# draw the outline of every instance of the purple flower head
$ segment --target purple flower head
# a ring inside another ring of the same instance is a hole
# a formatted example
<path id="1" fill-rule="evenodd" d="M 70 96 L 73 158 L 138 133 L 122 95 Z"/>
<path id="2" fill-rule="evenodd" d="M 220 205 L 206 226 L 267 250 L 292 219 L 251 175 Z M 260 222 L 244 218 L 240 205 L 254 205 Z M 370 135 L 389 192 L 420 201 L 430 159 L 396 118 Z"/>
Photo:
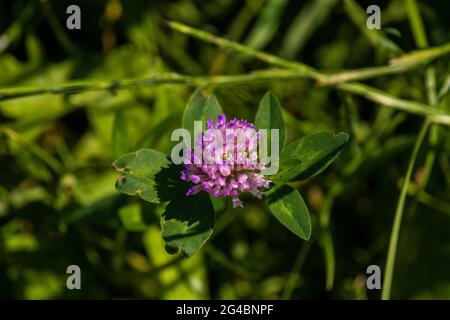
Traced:
<path id="1" fill-rule="evenodd" d="M 219 115 L 216 123 L 211 117 L 206 124 L 207 130 L 199 135 L 195 142 L 198 149 L 202 150 L 201 154 L 192 150 L 185 164 L 185 168 L 181 174 L 181 179 L 195 184 L 186 192 L 188 196 L 193 195 L 203 190 L 215 197 L 224 197 L 228 196 L 232 198 L 233 207 L 243 207 L 243 202 L 239 199 L 239 195 L 244 192 L 248 192 L 257 198 L 261 198 L 263 194 L 262 189 L 267 189 L 271 181 L 265 178 L 259 171 L 265 168 L 265 163 L 258 162 L 257 145 L 259 136 L 253 125 L 243 120 L 233 119 L 227 123 L 225 115 Z"/>

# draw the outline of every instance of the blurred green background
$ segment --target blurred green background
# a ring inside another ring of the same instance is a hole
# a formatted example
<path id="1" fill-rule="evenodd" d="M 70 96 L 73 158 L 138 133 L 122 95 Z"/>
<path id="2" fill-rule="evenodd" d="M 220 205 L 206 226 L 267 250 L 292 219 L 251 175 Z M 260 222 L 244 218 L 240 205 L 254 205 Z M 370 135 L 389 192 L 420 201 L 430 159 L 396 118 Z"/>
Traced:
<path id="1" fill-rule="evenodd" d="M 167 254 L 160 234 L 159 217 L 164 207 L 119 194 L 113 187 L 117 174 L 110 165 L 119 154 L 147 146 L 169 153 L 171 149 L 170 132 L 180 126 L 184 107 L 194 87 L 185 85 L 161 85 L 122 90 L 36 96 L 0 101 L 0 298 L 13 299 L 85 298 L 228 299 L 379 299 L 380 290 L 366 290 L 366 267 L 375 263 L 384 270 L 388 243 L 395 209 L 413 145 L 422 121 L 421 117 L 389 109 L 358 96 L 353 96 L 305 80 L 270 81 L 212 87 L 227 115 L 252 120 L 261 97 L 269 89 L 275 91 L 283 106 L 289 142 L 309 133 L 327 130 L 349 132 L 350 142 L 335 163 L 323 173 L 298 187 L 307 202 L 313 221 L 313 233 L 310 242 L 302 241 L 282 226 L 257 200 L 245 197 L 246 208 L 233 210 L 226 202 L 216 201 L 216 226 L 214 236 L 197 255 L 188 259 Z M 270 0 L 76 1 L 81 9 L 81 30 L 66 30 L 66 9 L 73 1 L 46 1 L 0 0 L 0 87 L 57 86 L 71 80 L 106 81 L 128 78 L 143 78 L 169 72 L 195 76 L 244 74 L 254 70 L 268 68 L 266 64 L 174 31 L 164 24 L 164 19 L 181 22 L 243 44 L 328 71 L 384 65 L 399 53 L 417 49 L 404 0 L 376 1 L 381 8 L 383 29 L 371 34 L 365 26 L 365 9 L 375 1 L 321 0 L 316 1 Z M 437 143 L 422 147 L 414 171 L 401 231 L 392 297 L 406 299 L 450 298 L 450 139 L 448 126 L 439 126 Z M 400 98 L 427 103 L 424 67 L 413 71 L 371 79 L 363 82 Z M 450 1 L 419 1 L 429 46 L 445 45 L 450 39 Z M 66 290 L 66 267 L 72 264 L 80 265 L 82 273 L 82 290 Z M 433 62 L 437 89 L 441 88 L 449 74 L 450 59 L 447 55 Z M 436 157 L 425 190 L 415 192 L 422 179 L 425 161 L 431 150 Z M 446 95 L 442 101 L 448 113 L 450 100 Z"/>

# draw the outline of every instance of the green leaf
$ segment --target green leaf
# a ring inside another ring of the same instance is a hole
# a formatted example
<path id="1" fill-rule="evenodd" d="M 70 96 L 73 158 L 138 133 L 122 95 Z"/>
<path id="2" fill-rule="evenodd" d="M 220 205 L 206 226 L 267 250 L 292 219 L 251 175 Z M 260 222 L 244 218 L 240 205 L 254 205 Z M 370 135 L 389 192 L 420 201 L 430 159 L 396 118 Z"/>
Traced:
<path id="1" fill-rule="evenodd" d="M 301 238 L 307 240 L 310 238 L 311 232 L 311 226 L 310 215 L 302 197 L 298 191 L 289 186 L 285 185 L 269 196 L 268 201 L 268 206 L 273 215 L 285 226 L 292 232 Z"/>
<path id="2" fill-rule="evenodd" d="M 113 127 L 112 132 L 112 144 L 113 154 L 115 158 L 122 154 L 128 151 L 129 142 L 128 133 L 128 127 L 126 119 L 122 111 L 116 111 L 115 114 Z"/>
<path id="3" fill-rule="evenodd" d="M 293 142 L 286 147 L 281 154 L 280 166 L 281 170 L 273 179 L 275 183 L 285 183 L 291 180 L 305 180 L 320 173 L 328 167 L 337 157 L 343 149 L 348 140 L 349 135 L 343 132 L 336 134 L 329 132 L 316 133 L 311 134 Z"/>
<path id="4" fill-rule="evenodd" d="M 268 145 L 270 146 L 271 137 L 270 134 L 270 129 L 279 129 L 279 136 L 280 148 L 284 147 L 285 139 L 285 126 L 282 115 L 282 110 L 279 102 L 277 98 L 273 93 L 269 91 L 265 94 L 260 103 L 257 113 L 255 117 L 255 126 L 257 130 L 262 129 L 268 129 Z"/>
<path id="5" fill-rule="evenodd" d="M 187 129 L 190 133 L 192 139 L 197 138 L 194 135 L 194 121 L 202 121 L 203 129 L 204 129 L 206 121 L 211 118 L 217 119 L 217 116 L 223 113 L 222 109 L 216 97 L 211 94 L 207 95 L 206 91 L 200 88 L 194 92 L 190 98 L 184 111 L 183 118 L 183 128 Z"/>
<path id="6" fill-rule="evenodd" d="M 114 168 L 123 175 L 117 178 L 116 187 L 118 191 L 128 195 L 138 195 L 145 200 L 154 203 L 158 203 L 162 201 L 168 201 L 184 194 L 188 188 L 188 184 L 180 179 L 180 174 L 182 166 L 173 165 L 163 153 L 150 149 L 141 149 L 134 153 L 127 153 L 118 158 L 113 164 Z"/>
<path id="7" fill-rule="evenodd" d="M 166 249 L 168 253 L 175 253 L 179 250 L 183 251 L 188 256 L 192 256 L 199 250 L 212 234 L 215 220 L 215 214 L 212 202 L 206 193 L 201 192 L 196 195 L 191 197 L 181 197 L 170 202 L 167 206 L 161 218 L 162 236 L 166 243 Z"/>

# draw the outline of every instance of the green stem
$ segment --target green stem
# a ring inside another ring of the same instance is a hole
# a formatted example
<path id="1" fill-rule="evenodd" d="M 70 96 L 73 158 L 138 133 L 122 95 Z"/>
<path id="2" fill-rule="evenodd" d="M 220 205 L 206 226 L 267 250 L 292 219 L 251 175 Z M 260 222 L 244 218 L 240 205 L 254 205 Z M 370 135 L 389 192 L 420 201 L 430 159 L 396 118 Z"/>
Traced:
<path id="1" fill-rule="evenodd" d="M 399 54 L 401 50 L 396 44 L 387 37 L 383 31 L 376 29 L 372 29 L 367 28 L 366 23 L 367 15 L 366 10 L 361 7 L 355 0 L 343 0 L 343 7 L 346 13 L 354 24 L 367 39 L 372 46 L 377 49 L 383 48 L 395 54 Z"/>
<path id="2" fill-rule="evenodd" d="M 344 82 L 368 79 L 375 77 L 400 73 L 418 67 L 450 52 L 450 43 L 429 49 L 411 52 L 392 60 L 390 66 L 386 66 L 347 70 L 332 74 L 321 72 L 300 62 L 290 61 L 268 53 L 252 49 L 236 42 L 221 38 L 207 32 L 193 28 L 177 22 L 166 22 L 170 27 L 178 31 L 225 48 L 231 49 L 275 66 L 285 68 L 290 70 L 272 70 L 256 72 L 250 74 L 212 77 L 194 77 L 177 74 L 163 74 L 144 79 L 132 79 L 116 80 L 105 82 L 74 82 L 55 87 L 39 88 L 12 88 L 0 89 L 0 101 L 50 93 L 57 94 L 71 94 L 89 91 L 112 90 L 151 86 L 166 84 L 182 84 L 195 86 L 212 85 L 223 85 L 246 84 L 250 82 L 291 79 L 302 79 L 306 78 L 315 80 L 320 85 L 328 85 L 335 86 L 346 91 Z M 353 83 L 346 87 L 350 90 L 360 94 L 367 90 L 360 88 L 371 88 L 358 83 Z M 448 116 L 437 115 L 436 119 L 431 121 L 439 123 L 450 123 Z M 49 4 L 45 1 L 41 1 L 44 7 Z M 402 102 L 400 108 L 406 104 Z M 350 89 L 357 87 L 360 89 Z"/>
<path id="3" fill-rule="evenodd" d="M 288 276 L 282 295 L 282 300 L 289 300 L 298 282 L 301 270 L 310 250 L 313 241 L 312 239 L 304 243 L 298 254 L 291 271 Z"/>
<path id="4" fill-rule="evenodd" d="M 411 26 L 417 46 L 420 48 L 424 48 L 428 47 L 428 43 L 425 30 L 423 24 L 418 8 L 417 4 L 415 0 L 407 0 L 407 7 Z M 430 149 L 426 157 L 423 177 L 418 188 L 418 194 L 425 190 L 432 172 L 436 157 L 436 153 L 435 148 L 438 142 L 439 134 L 439 127 L 432 125 L 430 130 L 429 139 L 429 143 Z M 448 81 L 450 78 L 446 78 L 441 90 L 438 95 L 436 87 L 436 78 L 434 68 L 431 66 L 426 69 L 425 81 L 429 106 L 440 108 L 439 99 L 443 97 L 448 89 Z"/>
<path id="5" fill-rule="evenodd" d="M 331 213 L 334 202 L 336 198 L 340 195 L 343 190 L 343 186 L 339 181 L 333 185 L 328 194 L 323 207 L 320 213 L 320 217 L 319 221 L 321 230 L 320 240 L 320 244 L 323 249 L 326 269 L 326 287 L 327 291 L 331 291 L 334 285 L 335 271 L 336 265 L 335 258 L 334 243 L 330 225 Z"/>
<path id="6" fill-rule="evenodd" d="M 414 36 L 417 47 L 422 48 L 428 47 L 428 43 L 425 31 L 422 20 L 419 13 L 419 9 L 415 0 L 406 0 L 406 7 L 408 14 L 409 19 L 411 28 Z"/>
<path id="7" fill-rule="evenodd" d="M 447 94 L 450 89 L 450 75 L 448 75 L 444 81 L 444 82 L 440 90 L 439 91 L 437 99 L 439 101 L 443 99 Z"/>
<path id="8" fill-rule="evenodd" d="M 428 141 L 430 149 L 427 154 L 425 162 L 424 171 L 423 176 L 420 182 L 419 188 L 419 192 L 425 189 L 427 185 L 432 172 L 436 156 L 435 148 L 438 142 L 439 133 L 438 126 L 432 125 L 430 129 L 429 137 Z M 426 69 L 426 81 L 425 81 L 427 89 L 428 101 L 430 106 L 436 107 L 437 101 L 435 78 L 434 68 L 430 67 Z"/>
<path id="9" fill-rule="evenodd" d="M 400 195 L 396 211 L 389 245 L 386 265 L 385 280 L 381 299 L 386 300 L 390 298 L 392 281 L 395 265 L 396 249 L 397 251 L 401 221 L 404 209 L 409 184 L 414 166 L 418 153 L 430 126 L 432 122 L 425 120 L 417 137 Z M 417 47 L 422 48 L 428 47 L 428 42 L 422 20 L 420 16 L 417 4 L 415 0 L 406 0 L 406 6 L 411 27 Z M 427 91 L 428 102 L 432 109 L 436 110 L 437 98 L 434 68 L 428 67 L 426 71 L 425 83 Z M 420 194 L 426 187 L 435 159 L 435 152 L 432 150 L 427 154 L 424 173 L 424 178 L 422 182 L 418 187 L 417 194 Z M 437 128 L 432 127 L 429 139 L 431 146 L 436 145 L 438 136 Z"/>
<path id="10" fill-rule="evenodd" d="M 380 76 L 395 74 L 413 69 L 431 61 L 432 60 L 450 53 L 450 42 L 436 47 L 404 54 L 392 60 L 389 66 L 374 67 L 351 70 L 346 70 L 332 74 L 328 74 L 315 69 L 303 63 L 284 59 L 266 52 L 252 49 L 239 43 L 228 40 L 214 35 L 208 32 L 191 27 L 177 22 L 167 21 L 167 25 L 174 30 L 212 44 L 233 50 L 247 56 L 252 57 L 275 66 L 296 70 L 301 73 L 304 77 L 317 81 L 322 85 L 335 85 L 342 82 L 368 79 Z"/>
<path id="11" fill-rule="evenodd" d="M 358 80 L 364 80 L 387 75 L 391 75 L 401 73 L 412 69 L 421 65 L 419 64 L 414 65 L 410 64 L 395 64 L 397 65 L 392 65 L 376 67 L 359 68 L 359 69 L 341 71 L 333 74 L 328 74 L 322 77 L 319 81 L 319 85 L 330 86 L 334 86 L 346 82 Z"/>
<path id="12" fill-rule="evenodd" d="M 45 94 L 70 94 L 94 91 L 113 91 L 125 89 L 144 87 L 166 84 L 182 84 L 196 87 L 200 86 L 219 85 L 235 85 L 252 83 L 267 82 L 278 80 L 296 80 L 304 78 L 304 74 L 293 70 L 279 69 L 272 69 L 265 71 L 259 71 L 248 74 L 225 76 L 190 76 L 173 73 L 164 74 L 142 79 L 128 79 L 105 82 L 73 82 L 58 86 L 35 88 L 25 87 L 0 89 L 0 101 Z M 380 90 L 364 85 L 357 83 L 342 83 L 336 87 L 344 91 L 359 95 L 385 106 L 421 116 L 429 117 L 431 122 L 446 125 L 450 125 L 450 115 L 421 103 L 396 98 Z"/>
<path id="13" fill-rule="evenodd" d="M 0 101 L 45 94 L 72 94 L 93 91 L 115 91 L 117 90 L 153 86 L 167 84 L 178 84 L 194 86 L 219 85 L 232 85 L 245 84 L 251 82 L 260 82 L 276 80 L 297 79 L 301 79 L 305 77 L 300 73 L 288 70 L 276 69 L 275 70 L 259 71 L 248 74 L 225 76 L 190 76 L 173 73 L 160 74 L 146 78 L 134 79 L 126 79 L 101 82 L 86 81 L 80 82 L 70 82 L 62 85 L 36 88 L 32 87 L 4 88 L 0 90 Z"/>
<path id="14" fill-rule="evenodd" d="M 427 206 L 437 211 L 439 211 L 445 214 L 449 215 L 450 213 L 450 203 L 433 196 L 428 193 L 423 191 L 424 192 L 422 192 L 418 194 L 414 189 L 414 192 L 410 192 L 411 196 L 416 196 L 418 201 Z"/>
<path id="15" fill-rule="evenodd" d="M 357 94 L 388 107 L 390 107 L 404 111 L 424 116 L 428 116 L 430 121 L 434 123 L 440 123 L 449 125 L 450 118 L 444 113 L 433 108 L 430 108 L 426 105 L 421 103 L 403 100 L 389 95 L 386 93 L 377 89 L 358 83 L 344 83 L 337 86 L 337 88 L 350 93 Z"/>
<path id="16" fill-rule="evenodd" d="M 320 78 L 320 74 L 313 68 L 302 63 L 287 60 L 265 52 L 256 50 L 236 42 L 231 41 L 214 35 L 208 32 L 185 25 L 184 24 L 172 21 L 167 21 L 167 25 L 171 28 L 177 31 L 216 45 L 220 47 L 229 48 L 242 54 L 256 58 L 267 63 L 285 68 L 294 69 L 302 73 L 306 76 L 317 79 Z"/>
<path id="17" fill-rule="evenodd" d="M 427 118 L 424 122 L 421 128 L 413 149 L 401 191 L 397 205 L 389 245 L 386 264 L 384 282 L 381 299 L 385 300 L 389 300 L 391 295 L 391 289 L 396 257 L 396 253 L 398 246 L 398 242 L 400 231 L 401 223 L 405 205 L 409 182 L 411 178 L 413 170 L 417 157 L 419 151 L 423 141 L 430 126 L 431 122 Z"/>

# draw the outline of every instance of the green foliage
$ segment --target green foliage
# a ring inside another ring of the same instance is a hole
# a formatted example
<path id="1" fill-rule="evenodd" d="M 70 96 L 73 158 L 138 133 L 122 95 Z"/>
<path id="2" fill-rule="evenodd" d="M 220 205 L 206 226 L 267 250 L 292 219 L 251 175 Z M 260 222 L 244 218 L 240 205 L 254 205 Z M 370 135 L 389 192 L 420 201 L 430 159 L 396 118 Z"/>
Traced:
<path id="1" fill-rule="evenodd" d="M 25 299 L 290 299 L 447 299 L 450 295 L 450 236 L 450 163 L 449 36 L 447 24 L 450 1 L 380 0 L 382 29 L 368 30 L 366 4 L 359 1 L 313 0 L 201 1 L 185 0 L 163 1 L 78 1 L 82 14 L 82 30 L 66 30 L 66 1 L 0 1 L 0 299 Z M 203 192 L 192 198 L 184 194 L 191 185 L 180 180 L 181 166 L 171 164 L 168 157 L 174 144 L 169 138 L 175 128 L 186 127 L 192 132 L 192 120 L 205 120 L 225 112 L 228 118 L 256 120 L 257 127 L 280 128 L 285 135 L 278 174 L 271 176 L 272 186 L 261 200 L 243 194 L 244 208 L 232 209 L 229 199 L 209 197 Z M 373 263 L 382 267 L 384 292 L 365 288 L 365 269 Z M 73 263 L 81 266 L 83 290 L 66 290 L 66 268 Z M 163 216 L 171 216 L 169 228 L 160 222 Z M 110 168 L 115 159 L 119 172 Z"/>
<path id="2" fill-rule="evenodd" d="M 214 95 L 209 94 L 201 88 L 195 91 L 190 98 L 185 110 L 183 114 L 183 128 L 187 129 L 190 133 L 192 139 L 195 139 L 194 130 L 194 121 L 201 121 L 203 125 L 203 130 L 207 120 L 211 118 L 216 119 L 219 114 L 223 114 L 222 108 Z"/>
<path id="3" fill-rule="evenodd" d="M 255 126 L 257 130 L 262 129 L 268 129 L 268 134 L 267 138 L 269 145 L 271 140 L 270 129 L 279 129 L 279 139 L 280 149 L 284 146 L 286 137 L 285 132 L 285 125 L 283 119 L 282 113 L 282 109 L 278 100 L 276 96 L 272 92 L 268 92 L 262 99 L 255 117 Z"/>
<path id="4" fill-rule="evenodd" d="M 203 192 L 192 197 L 182 194 L 185 184 L 180 178 L 180 170 L 171 170 L 175 167 L 163 153 L 150 149 L 142 149 L 134 153 L 128 153 L 119 157 L 112 165 L 117 171 L 123 174 L 116 180 L 116 189 L 120 192 L 132 196 L 137 195 L 144 200 L 153 203 L 169 201 L 161 217 L 162 235 L 168 253 L 176 253 L 180 250 L 188 256 L 194 255 L 204 244 L 213 232 L 215 217 L 215 209 L 208 195 Z M 319 173 L 332 163 L 343 148 L 349 137 L 343 132 L 335 136 L 331 133 L 321 133 L 307 136 L 290 144 L 281 155 L 281 163 L 289 166 L 285 168 L 281 166 L 282 172 L 290 172 L 294 175 L 281 174 L 277 177 L 285 183 L 292 177 L 299 178 L 310 177 Z M 308 210 L 300 194 L 296 190 L 279 183 L 273 189 L 268 200 L 268 208 L 280 222 L 300 238 L 308 240 L 311 234 L 311 223 Z M 216 120 L 222 109 L 216 97 L 211 94 L 205 97 L 199 88 L 190 97 L 183 115 L 183 126 L 193 131 L 193 127 L 189 125 L 195 121 L 202 121 L 203 127 L 206 120 L 211 119 Z M 261 100 L 255 119 L 256 129 L 278 129 L 281 148 L 285 139 L 285 126 L 282 115 L 282 109 L 275 95 L 269 91 Z M 138 228 L 142 225 L 137 212 L 122 208 L 119 214 L 124 225 L 128 230 Z M 292 166 L 292 161 L 300 163 Z M 271 140 L 270 134 L 266 139 Z"/>
<path id="5" fill-rule="evenodd" d="M 116 180 L 116 190 L 128 195 L 137 195 L 148 202 L 157 203 L 171 200 L 167 205 L 161 217 L 162 236 L 166 244 L 167 253 L 177 253 L 180 249 L 188 256 L 194 255 L 203 245 L 213 233 L 215 216 L 214 207 L 209 197 L 204 193 L 191 197 L 185 196 L 179 192 L 184 183 L 177 175 L 170 175 L 171 181 L 167 179 L 170 163 L 164 154 L 150 149 L 142 149 L 134 153 L 128 153 L 120 157 L 113 163 L 113 167 L 119 172 L 124 174 Z M 290 144 L 281 154 L 282 172 L 289 172 L 289 175 L 281 173 L 277 178 L 287 183 L 292 178 L 305 179 L 320 173 L 334 161 L 343 148 L 348 138 L 347 134 L 318 133 L 313 135 L 309 135 Z M 278 184 L 271 193 L 268 202 L 269 209 L 278 220 L 291 231 L 302 239 L 308 240 L 311 235 L 311 221 L 308 210 L 303 199 L 298 191 L 282 184 Z M 183 115 L 183 127 L 193 130 L 189 124 L 199 120 L 203 123 L 209 119 L 216 119 L 222 108 L 214 95 L 204 96 L 199 88 L 190 97 Z M 285 137 L 285 127 L 280 104 L 274 93 L 268 92 L 261 100 L 255 119 L 256 129 L 278 129 L 280 133 L 279 138 L 281 147 Z M 126 228 L 131 228 L 140 221 L 135 221 L 137 213 L 133 213 L 123 210 L 119 213 Z M 296 164 L 292 165 L 293 160 Z"/>
<path id="6" fill-rule="evenodd" d="M 320 173 L 328 167 L 336 158 L 343 149 L 348 140 L 348 134 L 342 132 L 335 135 L 329 132 L 323 132 L 308 135 L 291 143 L 282 151 L 280 163 L 281 168 L 275 179 L 280 182 L 287 182 L 291 180 L 305 180 Z"/>
<path id="7" fill-rule="evenodd" d="M 134 153 L 128 153 L 120 157 L 113 163 L 113 167 L 119 172 L 124 174 L 117 179 L 116 184 L 117 190 L 128 195 L 137 195 L 148 202 L 157 203 L 169 200 L 182 194 L 184 184 L 175 180 L 176 175 L 180 173 L 180 169 L 171 164 L 165 155 L 157 151 L 150 149 L 142 149 Z"/>
<path id="8" fill-rule="evenodd" d="M 270 210 L 277 219 L 292 232 L 301 238 L 307 240 L 310 238 L 311 232 L 311 226 L 310 215 L 302 197 L 298 191 L 288 186 L 284 186 L 275 192 L 276 193 L 271 194 L 268 200 L 268 206 Z"/>
<path id="9" fill-rule="evenodd" d="M 183 197 L 170 202 L 166 207 L 161 219 L 162 232 L 162 236 L 166 243 L 166 251 L 171 252 L 181 250 L 188 256 L 192 256 L 201 248 L 211 235 L 213 231 L 215 216 L 213 205 L 208 195 L 204 193 L 200 193 L 190 198 Z"/>

